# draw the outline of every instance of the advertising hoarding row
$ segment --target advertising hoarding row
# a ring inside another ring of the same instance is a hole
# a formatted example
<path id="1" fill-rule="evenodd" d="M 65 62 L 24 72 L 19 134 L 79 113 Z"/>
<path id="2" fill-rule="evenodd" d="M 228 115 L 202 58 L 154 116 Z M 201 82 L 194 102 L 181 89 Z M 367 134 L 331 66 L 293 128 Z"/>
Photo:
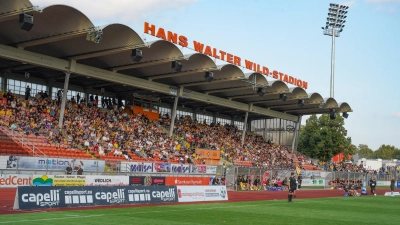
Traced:
<path id="1" fill-rule="evenodd" d="M 74 170 L 79 166 L 81 166 L 85 172 L 86 171 L 91 172 L 104 171 L 105 167 L 105 161 L 101 160 L 91 160 L 64 158 L 49 158 L 37 157 L 15 156 L 11 156 L 7 158 L 6 168 L 1 169 L 13 169 L 15 168 L 29 170 L 65 170 L 69 163 Z"/>
<path id="2" fill-rule="evenodd" d="M 138 204 L 184 202 L 215 201 L 221 201 L 228 200 L 228 194 L 225 186 L 145 186 L 140 185 L 136 186 L 113 186 L 109 187 L 103 186 L 52 187 L 31 187 L 33 186 L 18 187 L 16 194 L 13 208 L 24 210 L 33 209 L 56 208 L 91 206 L 118 205 L 123 204 Z"/>
<path id="3" fill-rule="evenodd" d="M 100 186 L 86 186 L 82 187 L 18 187 L 14 205 L 14 209 L 20 209 L 24 210 L 29 209 L 52 208 L 77 207 L 84 206 L 98 206 L 103 205 L 126 204 L 162 203 L 167 202 L 177 202 L 177 191 L 176 187 L 164 186 L 114 186 L 110 187 Z"/>
<path id="4" fill-rule="evenodd" d="M 156 163 L 134 162 L 121 162 L 120 165 L 121 172 L 125 172 L 148 173 L 163 173 L 186 174 L 217 174 L 217 166 L 203 165 L 178 164 L 162 163 Z"/>
<path id="5" fill-rule="evenodd" d="M 93 175 L 39 175 L 17 174 L 2 174 L 0 177 L 0 188 L 11 188 L 21 186 L 118 186 L 141 185 L 149 186 L 154 185 L 165 185 L 169 186 L 186 185 L 194 186 L 209 185 L 211 177 L 201 177 L 189 176 L 185 177 L 175 176 L 117 176 Z"/>

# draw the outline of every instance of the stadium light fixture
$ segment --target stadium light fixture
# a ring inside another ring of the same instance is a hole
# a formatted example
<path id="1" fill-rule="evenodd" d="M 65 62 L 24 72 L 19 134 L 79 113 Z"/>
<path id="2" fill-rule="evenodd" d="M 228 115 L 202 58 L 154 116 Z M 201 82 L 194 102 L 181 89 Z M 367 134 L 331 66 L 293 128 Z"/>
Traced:
<path id="1" fill-rule="evenodd" d="M 334 99 L 334 79 L 335 47 L 335 39 L 336 37 L 340 37 L 340 33 L 343 32 L 344 24 L 346 22 L 345 18 L 347 18 L 346 14 L 349 7 L 348 6 L 331 3 L 330 2 L 330 6 L 328 10 L 328 15 L 326 25 L 324 29 L 323 27 L 323 34 L 332 37 L 331 63 L 331 69 L 330 92 L 330 97 Z"/>

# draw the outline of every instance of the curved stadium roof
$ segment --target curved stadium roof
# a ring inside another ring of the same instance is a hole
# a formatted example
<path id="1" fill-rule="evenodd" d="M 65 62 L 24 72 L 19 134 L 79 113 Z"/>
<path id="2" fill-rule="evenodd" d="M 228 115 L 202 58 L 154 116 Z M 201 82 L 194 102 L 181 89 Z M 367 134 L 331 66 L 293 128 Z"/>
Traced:
<path id="1" fill-rule="evenodd" d="M 249 119 L 276 117 L 296 121 L 302 115 L 328 113 L 331 108 L 339 112 L 352 112 L 351 106 L 346 103 L 339 103 L 333 98 L 323 98 L 319 93 L 308 93 L 300 87 L 290 87 L 281 80 L 273 80 L 259 73 L 244 73 L 241 68 L 231 64 L 216 65 L 215 60 L 206 55 L 199 53 L 184 55 L 176 45 L 163 40 L 144 42 L 136 31 L 123 24 L 112 24 L 97 28 L 88 17 L 73 7 L 62 5 L 52 5 L 39 10 L 27 0 L 20 1 L 0 1 L 0 71 L 17 75 L 29 71 L 32 77 L 38 78 L 53 82 L 63 82 L 64 72 L 70 72 L 75 74 L 70 79 L 70 84 L 96 90 L 102 88 L 121 96 L 131 95 L 133 93 L 161 98 L 164 103 L 172 104 L 174 94 L 170 91 L 171 87 L 180 90 L 177 95 L 182 97 L 182 91 L 186 93 L 185 97 L 179 99 L 179 104 L 198 109 L 206 109 L 211 112 L 233 116 L 242 116 L 244 111 L 249 112 Z M 34 26 L 29 32 L 19 28 L 17 21 L 21 9 L 25 12 L 34 15 Z M 86 35 L 92 31 L 102 31 L 102 40 L 98 44 L 86 40 Z M 133 61 L 130 55 L 133 48 L 142 48 L 143 58 L 139 63 Z M 171 69 L 171 64 L 175 60 L 179 60 L 182 64 L 181 72 L 176 72 Z M 214 79 L 211 83 L 204 80 L 205 71 L 213 71 Z M 265 94 L 261 96 L 254 91 L 259 87 L 265 88 Z M 284 102 L 279 98 L 280 94 L 285 94 L 287 98 Z M 304 101 L 302 105 L 298 104 L 300 99 Z"/>

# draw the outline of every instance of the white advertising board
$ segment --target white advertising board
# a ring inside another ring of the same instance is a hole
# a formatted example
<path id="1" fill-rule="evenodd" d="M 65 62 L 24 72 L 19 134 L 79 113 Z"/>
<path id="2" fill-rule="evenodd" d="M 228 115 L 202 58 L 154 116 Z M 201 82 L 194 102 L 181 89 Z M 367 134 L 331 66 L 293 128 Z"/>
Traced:
<path id="1" fill-rule="evenodd" d="M 226 189 L 226 186 L 177 186 L 178 198 L 178 202 L 189 202 L 210 201 L 219 201 L 228 200 L 228 193 Z"/>
<path id="2" fill-rule="evenodd" d="M 129 176 L 93 176 L 87 175 L 86 178 L 86 186 L 129 186 Z"/>
<path id="3" fill-rule="evenodd" d="M 301 186 L 325 186 L 325 180 L 323 179 L 303 179 L 302 182 Z"/>

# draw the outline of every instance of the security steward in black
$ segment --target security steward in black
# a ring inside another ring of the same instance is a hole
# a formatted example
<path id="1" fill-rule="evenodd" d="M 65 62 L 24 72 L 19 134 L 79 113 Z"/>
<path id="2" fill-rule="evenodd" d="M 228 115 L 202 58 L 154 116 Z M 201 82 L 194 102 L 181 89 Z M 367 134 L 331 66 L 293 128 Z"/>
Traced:
<path id="1" fill-rule="evenodd" d="M 295 177 L 295 173 L 293 172 L 292 171 L 291 176 L 289 179 L 289 187 L 288 202 L 292 202 L 292 198 L 295 190 L 296 190 L 297 186 Z"/>

